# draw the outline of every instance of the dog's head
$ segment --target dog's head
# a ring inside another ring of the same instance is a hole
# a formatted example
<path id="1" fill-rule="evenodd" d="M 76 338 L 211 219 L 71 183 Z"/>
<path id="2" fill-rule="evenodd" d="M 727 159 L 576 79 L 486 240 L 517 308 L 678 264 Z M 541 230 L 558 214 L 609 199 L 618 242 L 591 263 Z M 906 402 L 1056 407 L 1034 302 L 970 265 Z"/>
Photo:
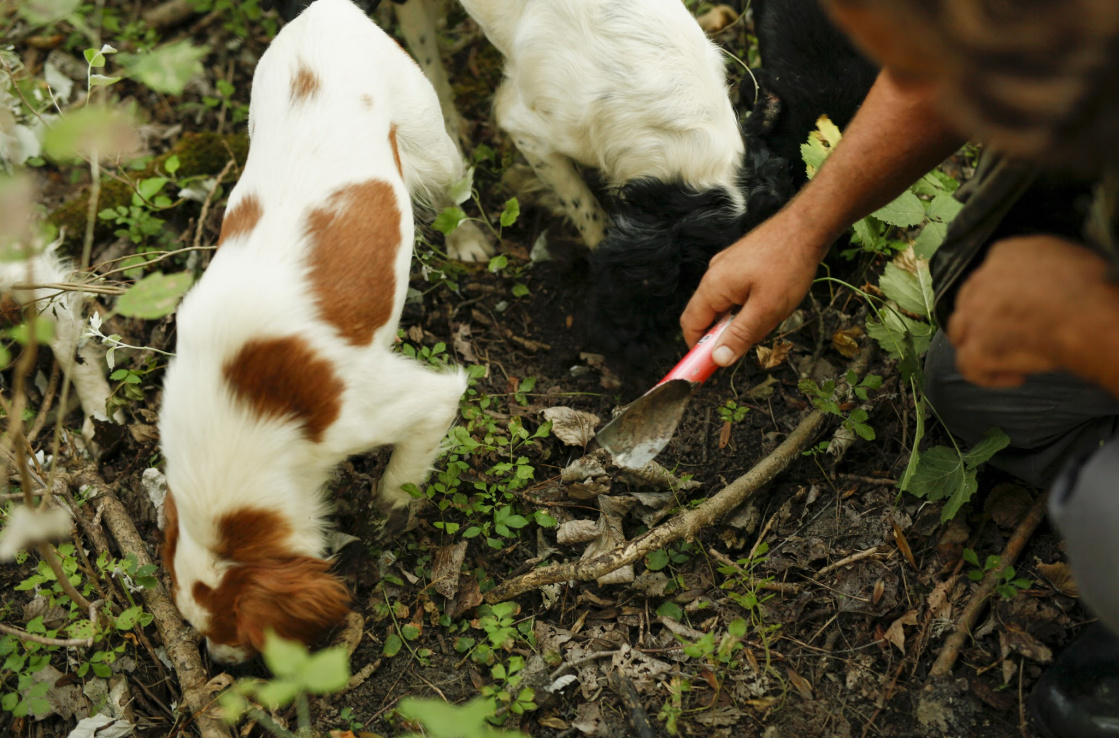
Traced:
<path id="1" fill-rule="evenodd" d="M 203 546 L 186 532 L 172 496 L 169 492 L 165 502 L 166 527 L 163 559 L 171 577 L 174 601 L 187 620 L 206 638 L 208 649 L 215 660 L 226 663 L 239 663 L 259 653 L 267 631 L 311 646 L 344 620 L 349 611 L 350 594 L 344 584 L 329 572 L 330 563 L 323 559 L 295 553 L 284 546 L 292 527 L 276 512 L 246 508 L 219 518 L 215 546 Z"/>

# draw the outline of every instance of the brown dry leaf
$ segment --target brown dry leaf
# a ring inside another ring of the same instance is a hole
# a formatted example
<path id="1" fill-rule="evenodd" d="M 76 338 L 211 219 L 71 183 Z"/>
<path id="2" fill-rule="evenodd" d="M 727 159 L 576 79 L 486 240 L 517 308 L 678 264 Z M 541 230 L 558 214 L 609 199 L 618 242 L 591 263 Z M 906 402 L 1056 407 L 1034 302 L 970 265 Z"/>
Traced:
<path id="1" fill-rule="evenodd" d="M 463 360 L 474 364 L 478 363 L 478 359 L 473 349 L 471 341 L 471 326 L 467 323 L 460 323 L 456 328 L 454 332 L 452 341 L 453 347 L 456 352 Z"/>
<path id="2" fill-rule="evenodd" d="M 552 433 L 564 443 L 571 446 L 586 446 L 595 435 L 595 429 L 601 421 L 598 415 L 561 406 L 557 406 L 544 409 L 543 414 L 545 418 L 553 423 Z"/>
<path id="3" fill-rule="evenodd" d="M 864 331 L 858 326 L 837 331 L 833 334 L 832 343 L 833 348 L 845 357 L 851 359 L 858 355 L 860 347 L 857 339 L 862 336 Z"/>
<path id="4" fill-rule="evenodd" d="M 731 436 L 732 424 L 729 420 L 724 422 L 719 435 L 718 448 L 721 449 L 725 448 L 728 444 Z"/>
<path id="5" fill-rule="evenodd" d="M 884 593 L 885 589 L 884 580 L 878 579 L 874 587 L 871 600 L 872 605 L 877 605 Z"/>
<path id="6" fill-rule="evenodd" d="M 776 341 L 772 348 L 759 345 L 755 349 L 759 360 L 759 364 L 763 370 L 769 370 L 781 365 L 787 358 L 793 346 L 792 342 L 782 341 Z"/>
<path id="7" fill-rule="evenodd" d="M 927 601 L 933 620 L 951 619 L 952 604 L 949 598 L 951 591 L 955 584 L 955 579 L 953 578 L 937 584 L 928 596 Z"/>
<path id="8" fill-rule="evenodd" d="M 566 721 L 554 716 L 548 716 L 537 719 L 537 723 L 545 727 L 560 731 L 566 731 L 570 726 Z"/>
<path id="9" fill-rule="evenodd" d="M 356 734 L 351 730 L 330 730 L 330 738 L 357 738 Z"/>
<path id="10" fill-rule="evenodd" d="M 801 696 L 806 700 L 813 700 L 813 692 L 812 685 L 804 678 L 798 674 L 790 667 L 786 667 L 786 671 L 790 681 Z"/>
<path id="11" fill-rule="evenodd" d="M 778 384 L 777 378 L 769 374 L 764 380 L 747 391 L 746 396 L 753 400 L 761 400 L 766 399 L 772 396 L 775 388 L 774 385 Z"/>
<path id="12" fill-rule="evenodd" d="M 724 4 L 720 4 L 714 6 L 706 12 L 696 17 L 696 21 L 706 34 L 713 35 L 722 31 L 738 20 L 739 14 L 731 7 Z"/>
<path id="13" fill-rule="evenodd" d="M 1010 650 L 1018 653 L 1034 661 L 1042 664 L 1051 662 L 1053 657 L 1051 650 L 1028 633 L 1010 626 L 1006 631 L 999 630 L 1000 645 L 1004 654 Z"/>
<path id="14" fill-rule="evenodd" d="M 892 526 L 896 545 L 906 560 L 914 570 L 918 570 L 913 554 L 906 538 L 899 524 L 891 518 L 890 522 Z"/>
<path id="15" fill-rule="evenodd" d="M 159 434 L 157 428 L 151 425 L 137 423 L 129 426 L 129 431 L 135 441 L 141 444 L 159 441 Z"/>
<path id="16" fill-rule="evenodd" d="M 939 540 L 936 547 L 939 555 L 945 560 L 956 560 L 961 556 L 964 545 L 970 537 L 970 529 L 963 519 L 966 516 L 958 516 L 951 521 Z"/>
<path id="17" fill-rule="evenodd" d="M 993 521 L 1001 528 L 1014 528 L 1030 509 L 1033 503 L 1033 498 L 1030 492 L 1022 486 L 1012 483 L 1004 483 L 995 486 L 989 494 L 984 508 L 990 515 Z"/>
<path id="18" fill-rule="evenodd" d="M 1052 564 L 1038 564 L 1035 568 L 1047 582 L 1062 594 L 1075 598 L 1079 597 L 1078 586 L 1067 563 L 1063 562 L 1056 562 Z"/>
<path id="19" fill-rule="evenodd" d="M 883 635 L 885 639 L 897 647 L 903 655 L 905 652 L 905 641 L 904 626 L 907 625 L 913 626 L 917 624 L 917 610 L 910 610 L 893 622 Z"/>
<path id="20" fill-rule="evenodd" d="M 361 641 L 364 634 L 364 620 L 361 614 L 357 612 L 351 611 L 347 616 L 343 628 L 335 636 L 332 640 L 331 646 L 343 646 L 349 656 L 352 656 Z"/>
<path id="21" fill-rule="evenodd" d="M 422 343 L 424 336 L 423 328 L 418 325 L 413 325 L 408 328 L 406 332 L 408 339 L 414 343 Z"/>
<path id="22" fill-rule="evenodd" d="M 911 244 L 903 251 L 899 253 L 893 260 L 894 265 L 903 270 L 915 275 L 918 274 L 919 266 L 922 259 L 916 255 L 913 245 Z"/>
<path id="23" fill-rule="evenodd" d="M 458 590 L 461 569 L 467 547 L 468 542 L 464 540 L 457 544 L 443 547 L 437 550 L 435 554 L 432 568 L 433 586 L 436 591 L 448 599 L 453 600 Z"/>

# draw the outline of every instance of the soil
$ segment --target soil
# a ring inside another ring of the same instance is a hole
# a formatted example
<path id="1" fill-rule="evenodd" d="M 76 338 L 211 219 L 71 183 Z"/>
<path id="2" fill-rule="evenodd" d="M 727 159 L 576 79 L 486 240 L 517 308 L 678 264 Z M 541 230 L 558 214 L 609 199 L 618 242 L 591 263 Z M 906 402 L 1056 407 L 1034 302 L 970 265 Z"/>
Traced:
<path id="1" fill-rule="evenodd" d="M 1051 651 L 1058 651 L 1089 618 L 1075 600 L 1036 567 L 1065 560 L 1057 537 L 1045 524 L 1033 537 L 1017 568 L 1032 583 L 1010 599 L 995 596 L 948 679 L 929 680 L 929 668 L 975 587 L 961 558 L 964 549 L 997 555 L 1037 490 L 1024 490 L 994 472 L 983 472 L 978 495 L 951 524 L 941 523 L 939 506 L 899 492 L 894 484 L 907 464 L 913 432 L 913 404 L 895 366 L 878 356 L 870 371 L 886 379 L 869 403 L 875 441 L 858 440 L 839 461 L 824 452 L 803 456 L 732 515 L 670 549 L 667 567 L 650 557 L 636 566 L 636 581 L 618 584 L 570 582 L 517 597 L 522 636 L 497 651 L 498 662 L 521 655 L 537 707 L 504 722 L 532 736 L 635 736 L 633 713 L 644 711 L 655 735 L 788 737 L 795 736 L 1033 736 L 1023 703 Z M 500 75 L 497 55 L 457 12 L 448 20 L 448 50 L 468 140 L 494 149 L 493 164 L 479 165 L 476 184 L 488 213 L 500 212 L 506 198 L 519 195 L 523 214 L 500 240 L 510 265 L 495 274 L 482 265 L 459 269 L 456 289 L 424 277 L 418 261 L 412 286 L 422 294 L 403 314 L 404 341 L 419 348 L 444 344 L 451 362 L 486 367 L 474 389 L 492 398 L 491 413 L 503 429 L 514 416 L 535 432 L 546 408 L 561 406 L 595 414 L 601 421 L 645 390 L 682 355 L 683 345 L 624 373 L 594 353 L 584 327 L 586 264 L 574 231 L 524 192 L 503 189 L 501 174 L 517 157 L 489 117 L 490 95 Z M 365 677 L 346 692 L 312 699 L 314 729 L 339 735 L 399 735 L 409 727 L 392 709 L 404 697 L 432 697 L 459 704 L 498 684 L 490 668 L 455 649 L 462 637 L 484 640 L 477 594 L 536 565 L 578 558 L 586 544 L 558 545 L 554 528 L 531 524 L 493 546 L 461 532 L 479 519 L 453 507 L 441 513 L 429 502 L 414 532 L 377 544 L 370 494 L 387 458 L 383 452 L 347 461 L 331 486 L 337 529 L 357 538 L 338 558 L 364 622 L 350 668 Z M 805 377 L 841 376 L 850 360 L 833 347 L 834 332 L 863 324 L 858 298 L 822 285 L 765 347 L 789 344 L 786 358 L 764 369 L 753 352 L 733 370 L 720 372 L 696 393 L 674 439 L 657 459 L 672 475 L 699 483 L 625 515 L 622 532 L 631 539 L 651 524 L 639 513 L 673 514 L 719 491 L 767 456 L 813 407 L 797 385 Z M 95 469 L 126 504 L 155 561 L 159 561 L 157 511 L 140 483 L 144 470 L 159 463 L 157 419 L 160 369 L 144 375 L 144 398 L 125 404 L 128 431 L 109 441 Z M 562 442 L 553 433 L 522 449 L 534 477 L 508 501 L 526 516 L 543 511 L 559 522 L 599 519 L 599 499 L 559 475 L 587 449 Z M 128 682 L 138 736 L 176 735 L 191 728 L 173 717 L 180 688 L 148 650 L 132 638 L 114 671 Z M 246 40 L 207 16 L 194 16 L 174 32 L 211 44 L 208 72 L 232 70 L 239 100 L 247 102 L 249 74 L 267 41 L 257 26 Z M 151 146 L 155 156 L 176 145 L 187 132 L 215 130 L 215 111 L 187 115 L 180 106 L 199 99 L 198 89 L 170 102 L 122 82 L 116 94 L 136 100 L 157 127 L 184 126 Z M 174 322 L 112 319 L 104 330 L 134 345 L 173 350 Z M 5 622 L 23 626 L 32 593 L 13 589 L 37 567 L 36 557 L 0 569 Z M 37 722 L 0 713 L 0 735 L 65 736 L 77 721 L 56 715 Z M 432 581 L 433 562 L 467 542 L 457 590 L 448 595 Z M 610 469 L 596 480 L 605 495 L 627 501 L 658 490 Z M 684 647 L 714 633 L 716 646 L 739 618 L 746 632 L 724 659 Z M 196 203 L 170 212 L 168 229 L 187 245 L 199 226 Z M 83 188 L 47 169 L 45 203 L 73 200 Z M 469 456 L 468 481 L 490 481 L 499 453 Z M 873 259 L 853 265 L 836 258 L 832 266 L 860 285 L 882 265 Z M 212 675 L 268 677 L 260 661 L 232 670 L 207 662 Z M 94 262 L 128 247 L 109 234 L 96 240 Z M 215 207 L 201 226 L 204 244 L 215 241 L 223 207 Z M 420 632 L 393 656 L 385 650 L 407 622 Z M 742 25 L 717 39 L 745 58 Z M 119 364 L 139 369 L 155 354 L 121 352 Z M 725 422 L 719 411 L 730 401 L 749 409 L 738 422 Z M 539 238 L 547 238 L 552 260 L 533 262 L 528 255 Z M 565 673 L 577 678 L 553 694 L 546 689 Z M 295 710 L 280 709 L 274 719 L 294 727 Z M 463 524 L 454 535 L 435 527 L 441 521 Z M 629 683 L 638 697 L 628 707 L 621 696 Z M 38 368 L 49 377 L 51 359 L 43 351 Z M 260 726 L 244 725 L 242 735 L 266 735 Z M 57 655 L 53 664 L 65 673 L 75 668 Z M 63 463 L 74 470 L 86 463 L 71 455 Z M 831 566 L 855 553 L 863 555 L 847 565 Z M 44 399 L 32 389 L 32 408 Z"/>

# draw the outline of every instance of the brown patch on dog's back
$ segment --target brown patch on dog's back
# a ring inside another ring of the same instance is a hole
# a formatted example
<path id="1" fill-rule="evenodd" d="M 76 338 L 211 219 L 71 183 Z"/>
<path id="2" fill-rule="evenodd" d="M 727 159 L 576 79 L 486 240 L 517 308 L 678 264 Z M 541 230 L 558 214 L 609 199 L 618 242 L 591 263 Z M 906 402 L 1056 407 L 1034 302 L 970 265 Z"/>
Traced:
<path id="1" fill-rule="evenodd" d="M 243 563 L 266 558 L 277 558 L 287 555 L 284 544 L 291 531 L 291 526 L 285 518 L 273 511 L 256 508 L 242 508 L 224 515 L 218 521 L 218 544 L 215 551 L 219 558 Z"/>
<path id="2" fill-rule="evenodd" d="M 321 85 L 320 80 L 316 74 L 305 66 L 301 65 L 292 78 L 291 93 L 291 102 L 294 104 L 302 103 L 314 97 Z"/>
<path id="3" fill-rule="evenodd" d="M 222 224 L 218 244 L 219 249 L 226 240 L 250 234 L 259 221 L 263 214 L 262 207 L 258 197 L 254 194 L 250 194 L 240 199 L 236 205 L 226 211 Z"/>
<path id="4" fill-rule="evenodd" d="M 403 174 L 401 160 L 399 153 L 397 139 L 397 127 L 395 123 L 390 126 L 389 139 L 394 161 L 399 174 L 403 177 Z"/>
<path id="5" fill-rule="evenodd" d="M 313 242 L 308 261 L 311 290 L 323 318 L 337 329 L 349 343 L 359 346 L 369 345 L 377 329 L 388 322 L 393 315 L 395 295 L 395 262 L 401 239 L 401 212 L 398 206 L 396 193 L 390 184 L 382 180 L 371 180 L 342 188 L 332 194 L 325 205 L 310 212 L 307 218 L 307 233 Z"/>
<path id="6" fill-rule="evenodd" d="M 322 358 L 300 337 L 290 336 L 276 339 L 256 339 L 246 342 L 239 352 L 223 365 L 223 375 L 236 397 L 251 407 L 263 418 L 289 418 L 302 424 L 304 433 L 312 442 L 319 442 L 324 432 L 340 415 L 340 400 L 344 387 L 330 362 Z"/>

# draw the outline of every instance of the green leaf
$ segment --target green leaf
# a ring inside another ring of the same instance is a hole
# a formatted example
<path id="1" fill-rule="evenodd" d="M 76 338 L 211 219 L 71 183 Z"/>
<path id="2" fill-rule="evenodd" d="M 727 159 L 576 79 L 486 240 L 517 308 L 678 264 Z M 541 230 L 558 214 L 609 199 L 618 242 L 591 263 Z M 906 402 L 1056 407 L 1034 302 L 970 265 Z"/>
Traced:
<path id="1" fill-rule="evenodd" d="M 649 553 L 645 558 L 645 562 L 646 568 L 652 571 L 659 571 L 663 569 L 668 565 L 670 560 L 668 552 L 663 549 L 658 549 Z"/>
<path id="2" fill-rule="evenodd" d="M 1001 429 L 994 427 L 987 430 L 983 438 L 964 455 L 965 462 L 969 468 L 974 468 L 981 464 L 986 462 L 999 451 L 1007 447 L 1010 443 L 1010 438 Z"/>
<path id="3" fill-rule="evenodd" d="M 488 265 L 488 270 L 493 273 L 495 273 L 503 269 L 507 266 L 508 262 L 507 256 L 503 254 L 499 254 L 491 258 Z"/>
<path id="4" fill-rule="evenodd" d="M 296 641 L 285 640 L 270 630 L 265 634 L 265 642 L 262 650 L 265 662 L 269 669 L 278 677 L 291 678 L 298 674 L 311 657 L 303 644 Z"/>
<path id="5" fill-rule="evenodd" d="M 544 511 L 536 511 L 533 516 L 536 523 L 542 527 L 548 528 L 557 526 L 557 520 Z"/>
<path id="6" fill-rule="evenodd" d="M 842 138 L 841 131 L 825 114 L 816 121 L 816 129 L 810 133 L 807 142 L 800 147 L 801 155 L 806 167 L 807 178 L 812 179 L 836 145 Z"/>
<path id="7" fill-rule="evenodd" d="M 313 654 L 300 673 L 303 684 L 307 691 L 313 694 L 326 694 L 337 691 L 345 687 L 350 678 L 349 660 L 345 648 L 341 647 L 333 647 Z"/>
<path id="8" fill-rule="evenodd" d="M 118 76 L 113 77 L 97 74 L 93 74 L 89 76 L 89 81 L 90 85 L 95 87 L 102 86 L 109 86 L 121 80 L 122 78 Z"/>
<path id="9" fill-rule="evenodd" d="M 398 654 L 403 646 L 403 641 L 399 636 L 394 633 L 387 635 L 382 652 L 385 657 L 393 657 Z"/>
<path id="10" fill-rule="evenodd" d="M 119 54 L 118 61 L 130 76 L 158 92 L 173 95 L 180 95 L 188 82 L 195 77 L 201 76 L 205 73 L 200 61 L 210 52 L 208 47 L 196 47 L 187 41 L 180 41 L 161 46 L 146 54 Z"/>
<path id="11" fill-rule="evenodd" d="M 467 219 L 465 212 L 460 207 L 450 207 L 444 209 L 435 220 L 432 225 L 438 231 L 445 235 L 449 235 L 457 229 L 461 223 Z"/>
<path id="12" fill-rule="evenodd" d="M 918 497 L 923 497 L 933 501 L 949 498 L 964 487 L 966 478 L 964 461 L 954 448 L 938 446 L 922 452 L 918 468 L 909 482 L 907 490 Z"/>
<path id="13" fill-rule="evenodd" d="M 927 214 L 930 219 L 941 223 L 948 224 L 954 219 L 963 208 L 963 204 L 950 194 L 939 194 L 933 198 L 929 204 Z"/>
<path id="14" fill-rule="evenodd" d="M 495 714 L 496 708 L 493 698 L 478 697 L 461 706 L 452 705 L 437 699 L 423 699 L 408 697 L 400 701 L 394 710 L 407 720 L 422 723 L 430 736 L 481 736 L 492 735 L 487 727 L 486 720 Z"/>
<path id="15" fill-rule="evenodd" d="M 106 61 L 104 55 L 98 50 L 93 48 L 89 48 L 84 50 L 83 54 L 88 64 L 91 68 L 100 68 L 105 66 Z"/>
<path id="16" fill-rule="evenodd" d="M 129 288 L 117 301 L 117 312 L 123 316 L 147 319 L 156 319 L 172 313 L 176 308 L 182 296 L 190 287 L 194 279 L 190 272 L 181 272 L 169 275 L 157 272 L 149 275 Z"/>
<path id="17" fill-rule="evenodd" d="M 79 9 L 81 0 L 23 0 L 15 5 L 16 12 L 33 26 L 48 25 L 71 15 Z"/>
<path id="18" fill-rule="evenodd" d="M 979 563 L 978 556 L 974 550 L 970 549 L 965 549 L 963 552 L 963 559 L 974 566 L 978 567 Z"/>
<path id="19" fill-rule="evenodd" d="M 519 202 L 515 196 L 506 201 L 503 212 L 500 217 L 500 223 L 502 227 L 508 227 L 514 224 L 518 218 L 520 213 Z"/>
<path id="20" fill-rule="evenodd" d="M 917 274 L 897 266 L 894 262 L 888 263 L 879 282 L 879 286 L 887 298 L 896 302 L 901 309 L 907 312 L 926 317 L 931 314 L 934 297 L 931 278 L 927 262 L 917 261 Z"/>
<path id="21" fill-rule="evenodd" d="M 522 283 L 518 283 L 513 286 L 511 291 L 514 297 L 523 297 L 528 295 L 530 291 L 528 287 Z"/>
<path id="22" fill-rule="evenodd" d="M 277 679 L 264 683 L 256 689 L 256 699 L 265 706 L 274 709 L 289 704 L 301 691 L 300 685 L 295 681 L 287 679 Z"/>
<path id="23" fill-rule="evenodd" d="M 100 106 L 89 106 L 63 116 L 47 128 L 43 143 L 43 149 L 47 157 L 55 161 L 66 162 L 74 160 L 80 154 L 86 156 L 95 149 L 102 157 L 110 157 L 118 153 L 123 142 L 134 140 L 134 126 L 125 108 L 108 108 Z"/>
<path id="24" fill-rule="evenodd" d="M 683 612 L 681 608 L 673 602 L 667 601 L 657 608 L 656 613 L 659 616 L 665 616 L 677 620 L 681 620 L 683 617 Z"/>
<path id="25" fill-rule="evenodd" d="M 177 155 L 173 154 L 166 159 L 164 163 L 164 168 L 167 173 L 173 176 L 180 168 L 180 161 Z"/>
<path id="26" fill-rule="evenodd" d="M 913 359 L 927 352 L 935 328 L 931 324 L 913 319 L 894 310 L 887 308 L 881 311 L 881 320 L 868 318 L 866 326 L 868 335 L 879 343 L 880 347 L 896 360 L 902 360 L 909 354 L 913 354 Z"/>
<path id="27" fill-rule="evenodd" d="M 456 205 L 460 205 L 470 199 L 472 192 L 475 167 L 470 167 L 466 171 L 463 177 L 451 185 L 448 189 L 447 193 L 451 200 Z"/>
<path id="28" fill-rule="evenodd" d="M 421 634 L 421 629 L 412 624 L 405 624 L 400 629 L 402 637 L 409 641 L 415 641 Z"/>
<path id="29" fill-rule="evenodd" d="M 921 200 L 911 191 L 906 190 L 895 200 L 874 213 L 873 217 L 891 225 L 902 227 L 910 227 L 920 224 L 926 217 L 925 209 Z"/>
<path id="30" fill-rule="evenodd" d="M 142 198 L 149 201 L 153 199 L 157 193 L 159 193 L 167 183 L 167 179 L 160 177 L 154 177 L 141 180 L 138 184 L 137 189 Z"/>

